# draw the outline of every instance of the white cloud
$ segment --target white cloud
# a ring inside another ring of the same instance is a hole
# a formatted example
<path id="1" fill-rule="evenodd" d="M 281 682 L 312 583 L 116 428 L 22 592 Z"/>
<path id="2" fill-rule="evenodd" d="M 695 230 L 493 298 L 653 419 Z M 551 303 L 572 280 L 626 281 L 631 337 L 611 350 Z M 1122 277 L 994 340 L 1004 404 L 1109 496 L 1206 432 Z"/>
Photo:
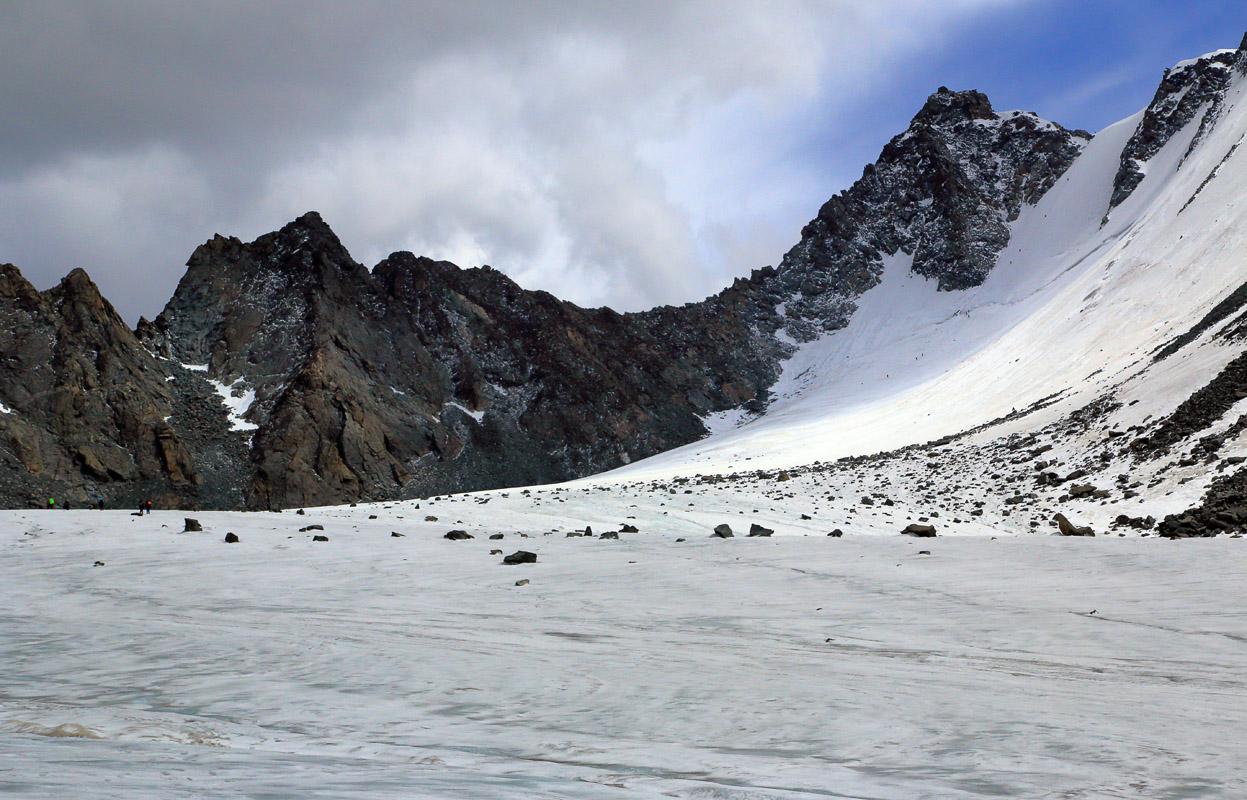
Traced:
<path id="1" fill-rule="evenodd" d="M 194 245 L 218 231 L 248 238 L 279 226 L 303 211 L 317 209 L 364 264 L 401 248 L 471 266 L 488 262 L 531 288 L 543 288 L 577 302 L 629 309 L 697 299 L 748 268 L 776 261 L 835 186 L 818 186 L 817 174 L 783 162 L 795 127 L 813 124 L 803 109 L 829 98 L 857 98 L 895 77 L 898 66 L 939 45 L 975 14 L 1016 3 L 994 0 L 933 3 L 710 0 L 684 3 L 628 3 L 229 4 L 193 8 L 153 4 L 146 16 L 129 7 L 86 3 L 78 16 L 4 18 L 0 43 L 30 51 L 20 33 L 35 29 L 79 48 L 63 70 L 34 53 L 53 72 L 42 80 L 18 55 L 0 56 L 0 80 L 21 73 L 20 100 L 47 136 L 11 126 L 10 174 L 0 182 L 0 260 L 12 260 L 42 285 L 76 265 L 86 266 L 130 317 L 159 310 Z M 85 64 L 94 56 L 101 76 L 88 80 Z"/>

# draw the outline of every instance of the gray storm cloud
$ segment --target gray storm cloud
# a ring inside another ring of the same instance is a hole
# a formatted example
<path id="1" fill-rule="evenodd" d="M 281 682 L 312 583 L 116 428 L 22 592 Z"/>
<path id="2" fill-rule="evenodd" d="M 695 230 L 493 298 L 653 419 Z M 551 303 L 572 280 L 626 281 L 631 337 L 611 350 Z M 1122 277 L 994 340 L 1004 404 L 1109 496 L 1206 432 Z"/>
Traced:
<path id="1" fill-rule="evenodd" d="M 0 13 L 0 260 L 14 263 L 42 289 L 78 265 L 87 269 L 128 319 L 157 312 L 179 279 L 189 251 L 216 231 L 252 238 L 312 208 L 321 212 L 358 259 L 370 265 L 393 250 L 407 249 L 467 266 L 489 263 L 522 282 L 586 305 L 606 304 L 624 310 L 697 299 L 736 274 L 777 260 L 834 186 L 815 186 L 789 168 L 770 174 L 741 162 L 768 164 L 785 148 L 765 122 L 824 97 L 859 95 L 888 77 L 900 54 L 935 45 L 954 25 L 1003 2 L 806 2 L 717 0 L 685 3 L 551 3 L 105 2 L 6 4 Z"/>

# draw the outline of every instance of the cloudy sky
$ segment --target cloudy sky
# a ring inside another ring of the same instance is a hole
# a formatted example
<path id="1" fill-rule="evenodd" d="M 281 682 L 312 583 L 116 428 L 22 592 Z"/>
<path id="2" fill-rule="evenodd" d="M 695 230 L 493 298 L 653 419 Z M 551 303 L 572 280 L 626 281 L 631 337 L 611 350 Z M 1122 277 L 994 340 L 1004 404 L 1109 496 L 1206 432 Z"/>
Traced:
<path id="1" fill-rule="evenodd" d="M 0 0 L 0 262 L 15 263 L 40 289 L 53 285 L 73 267 L 84 266 L 129 321 L 160 311 L 194 247 L 217 232 L 249 240 L 311 209 L 319 210 L 358 260 L 370 266 L 393 250 L 404 249 L 470 266 L 488 263 L 530 288 L 543 288 L 579 303 L 627 310 L 698 299 L 752 268 L 777 262 L 824 199 L 848 185 L 939 85 L 987 91 L 997 109 L 1024 108 L 1069 126 L 1096 130 L 1146 105 L 1166 65 L 1210 50 L 1237 46 L 1247 25 L 1241 3 L 1206 0 L 722 0 L 595 2 L 250 2 Z"/>

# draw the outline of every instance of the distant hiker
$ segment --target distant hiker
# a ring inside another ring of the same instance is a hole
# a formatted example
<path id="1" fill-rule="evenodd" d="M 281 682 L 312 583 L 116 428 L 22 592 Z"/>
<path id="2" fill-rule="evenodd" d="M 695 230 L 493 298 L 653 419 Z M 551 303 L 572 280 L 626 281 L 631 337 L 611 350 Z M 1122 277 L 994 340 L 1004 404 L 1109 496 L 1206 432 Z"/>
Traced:
<path id="1" fill-rule="evenodd" d="M 150 515 L 152 504 L 151 500 L 146 500 L 144 505 L 145 505 L 146 514 Z"/>
<path id="2" fill-rule="evenodd" d="M 104 498 L 100 497 L 97 502 L 98 510 L 104 510 L 105 506 L 105 502 Z"/>
<path id="3" fill-rule="evenodd" d="M 70 501 L 67 499 L 63 501 L 62 505 L 62 509 L 67 510 L 71 509 L 70 508 Z"/>
<path id="4" fill-rule="evenodd" d="M 48 503 L 48 507 L 51 511 L 55 509 L 55 499 L 53 498 L 49 498 Z"/>
<path id="5" fill-rule="evenodd" d="M 140 501 L 136 515 L 141 517 L 144 513 L 145 506 L 144 502 Z"/>

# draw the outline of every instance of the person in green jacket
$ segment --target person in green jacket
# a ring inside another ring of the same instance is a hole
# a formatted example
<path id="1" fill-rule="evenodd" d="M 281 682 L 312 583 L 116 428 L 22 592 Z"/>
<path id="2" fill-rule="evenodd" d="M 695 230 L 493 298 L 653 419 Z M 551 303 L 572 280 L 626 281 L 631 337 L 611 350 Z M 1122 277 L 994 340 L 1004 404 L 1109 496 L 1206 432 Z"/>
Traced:
<path id="1" fill-rule="evenodd" d="M 55 508 L 55 499 L 51 497 L 48 501 L 48 506 L 50 510 L 54 510 Z"/>

